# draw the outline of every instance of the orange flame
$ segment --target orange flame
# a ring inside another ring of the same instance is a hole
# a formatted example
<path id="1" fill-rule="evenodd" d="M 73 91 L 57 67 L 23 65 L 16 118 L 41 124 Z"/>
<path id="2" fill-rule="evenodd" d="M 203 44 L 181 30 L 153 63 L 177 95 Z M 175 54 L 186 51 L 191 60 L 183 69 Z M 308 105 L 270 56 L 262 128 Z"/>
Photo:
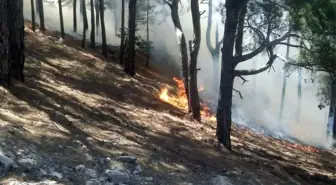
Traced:
<path id="1" fill-rule="evenodd" d="M 159 98 L 163 101 L 168 103 L 178 108 L 183 110 L 187 110 L 188 106 L 188 102 L 184 86 L 184 81 L 175 77 L 174 76 L 173 80 L 176 84 L 178 89 L 177 94 L 175 95 L 169 92 L 168 88 L 162 88 L 160 91 Z M 215 122 L 216 120 L 216 118 L 211 111 L 210 108 L 203 103 L 201 103 L 201 113 L 202 117 L 209 119 L 211 121 Z M 201 86 L 198 90 L 199 91 L 203 91 L 205 87 Z"/>

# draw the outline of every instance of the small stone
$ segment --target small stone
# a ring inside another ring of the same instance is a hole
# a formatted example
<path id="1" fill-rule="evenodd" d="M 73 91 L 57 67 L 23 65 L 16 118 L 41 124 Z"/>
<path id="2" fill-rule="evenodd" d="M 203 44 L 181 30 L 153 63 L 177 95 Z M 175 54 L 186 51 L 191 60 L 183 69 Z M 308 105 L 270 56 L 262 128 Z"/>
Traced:
<path id="1" fill-rule="evenodd" d="M 92 179 L 88 181 L 84 184 L 87 185 L 101 185 L 101 184 L 98 180 L 94 179 Z"/>
<path id="2" fill-rule="evenodd" d="M 137 159 L 136 157 L 132 156 L 119 156 L 117 159 L 123 162 L 132 163 L 136 163 Z"/>
<path id="3" fill-rule="evenodd" d="M 39 170 L 41 175 L 44 176 L 48 175 L 47 174 L 47 171 L 44 170 L 40 168 Z"/>
<path id="4" fill-rule="evenodd" d="M 85 166 L 83 165 L 77 165 L 75 168 L 76 171 L 81 171 L 85 169 Z"/>
<path id="5" fill-rule="evenodd" d="M 63 177 L 63 175 L 61 173 L 54 171 L 53 170 L 50 174 L 50 176 L 57 177 L 55 178 L 62 179 Z"/>
<path id="6" fill-rule="evenodd" d="M 138 164 L 135 166 L 135 170 L 139 172 L 140 174 L 142 171 L 142 169 L 140 165 Z"/>
<path id="7" fill-rule="evenodd" d="M 0 152 L 0 172 L 2 168 L 4 172 L 7 173 L 7 171 L 13 168 L 16 168 L 17 167 L 15 163 L 12 159 L 7 157 L 8 156 L 3 155 L 1 151 Z"/>
<path id="8" fill-rule="evenodd" d="M 233 185 L 228 177 L 218 175 L 217 177 L 213 178 L 211 182 L 212 182 L 212 185 Z"/>
<path id="9" fill-rule="evenodd" d="M 90 177 L 93 178 L 97 178 L 97 174 L 95 170 L 91 169 L 88 168 L 88 170 L 87 168 L 85 173 Z"/>
<path id="10" fill-rule="evenodd" d="M 87 153 L 84 155 L 87 161 L 92 161 L 93 160 L 92 156 Z"/>
<path id="11" fill-rule="evenodd" d="M 131 178 L 129 174 L 124 172 L 122 172 L 118 170 L 106 170 L 104 174 L 107 176 L 109 182 L 118 183 L 129 183 L 131 180 Z"/>
<path id="12" fill-rule="evenodd" d="M 145 180 L 148 181 L 153 181 L 155 179 L 152 177 L 146 177 Z"/>

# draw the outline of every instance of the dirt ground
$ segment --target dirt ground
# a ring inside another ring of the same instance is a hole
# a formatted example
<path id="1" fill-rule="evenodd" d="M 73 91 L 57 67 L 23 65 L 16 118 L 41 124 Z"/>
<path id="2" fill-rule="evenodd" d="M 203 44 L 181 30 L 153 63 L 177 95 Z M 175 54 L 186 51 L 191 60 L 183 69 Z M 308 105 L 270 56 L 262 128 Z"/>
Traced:
<path id="1" fill-rule="evenodd" d="M 265 184 L 303 184 L 336 184 L 336 150 L 315 149 L 307 146 L 294 145 L 288 142 L 257 134 L 246 128 L 234 126 L 232 135 L 233 153 L 217 147 L 215 140 L 215 124 L 204 119 L 203 123 L 192 122 L 185 119 L 185 112 L 159 100 L 158 96 L 160 87 L 173 85 L 172 79 L 151 68 L 147 69 L 142 67 L 141 56 L 135 57 L 138 63 L 137 74 L 134 78 L 126 75 L 117 63 L 117 53 L 111 52 L 108 60 L 104 59 L 99 52 L 89 49 L 81 49 L 78 41 L 67 37 L 62 45 L 58 43 L 54 32 L 36 33 L 26 29 L 26 83 L 15 82 L 9 89 L 0 88 L 0 148 L 7 156 L 14 156 L 21 151 L 27 155 L 35 154 L 36 166 L 41 167 L 52 164 L 60 168 L 73 168 L 78 165 L 84 164 L 101 172 L 108 166 L 99 163 L 100 158 L 114 158 L 122 153 L 132 154 L 138 158 L 143 169 L 143 175 L 153 177 L 153 184 L 171 185 L 189 183 L 196 185 L 207 185 L 215 175 L 228 176 L 234 185 Z M 34 171 L 20 166 L 0 180 L 0 184 L 9 184 L 10 180 L 35 181 Z M 83 177 L 70 173 L 61 179 L 53 178 L 61 184 L 84 184 Z"/>

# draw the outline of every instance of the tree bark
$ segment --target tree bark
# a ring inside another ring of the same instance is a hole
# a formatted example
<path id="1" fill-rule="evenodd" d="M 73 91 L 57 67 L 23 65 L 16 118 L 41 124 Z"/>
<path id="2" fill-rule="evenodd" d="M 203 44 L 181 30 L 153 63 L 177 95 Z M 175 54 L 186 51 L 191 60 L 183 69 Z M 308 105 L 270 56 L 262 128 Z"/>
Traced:
<path id="1" fill-rule="evenodd" d="M 96 28 L 97 32 L 96 30 L 97 36 L 99 32 L 99 28 L 100 16 L 100 8 L 99 3 L 100 5 L 99 1 L 101 0 L 95 0 L 95 4 L 96 16 Z"/>
<path id="2" fill-rule="evenodd" d="M 104 0 L 100 0 L 100 4 L 99 2 L 100 8 L 100 19 L 101 25 L 102 41 L 102 50 L 103 56 L 107 58 L 107 51 L 106 34 L 105 26 L 104 15 Z"/>
<path id="3" fill-rule="evenodd" d="M 280 106 L 279 116 L 278 116 L 280 121 L 282 120 L 284 108 L 285 102 L 286 91 L 287 85 L 287 71 L 285 68 L 284 72 L 283 81 L 282 90 Z M 291 47 L 287 46 L 286 55 L 286 60 L 290 59 L 289 58 L 289 54 L 290 48 Z M 288 38 L 287 43 L 290 44 L 290 38 Z"/>
<path id="4" fill-rule="evenodd" d="M 95 11 L 94 0 L 90 0 L 91 14 L 91 31 L 90 38 L 91 42 L 90 46 L 91 48 L 95 48 Z"/>
<path id="5" fill-rule="evenodd" d="M 198 0 L 191 0 L 191 3 L 190 1 L 192 15 L 193 25 L 194 37 L 192 49 L 190 54 L 189 73 L 190 71 L 189 82 L 189 88 L 190 92 L 189 94 L 192 113 L 194 119 L 200 122 L 201 120 L 200 107 L 200 103 L 197 85 L 197 59 L 200 47 L 201 39 L 201 32 L 200 17 L 199 4 Z"/>
<path id="6" fill-rule="evenodd" d="M 119 63 L 122 65 L 124 62 L 124 49 L 125 33 L 125 0 L 122 0 L 122 4 L 121 17 L 121 35 L 120 46 L 120 50 Z"/>
<path id="7" fill-rule="evenodd" d="M 10 1 L 8 5 L 8 22 L 10 33 L 9 33 L 10 55 L 10 71 L 13 70 L 14 77 L 18 80 L 24 82 L 24 72 L 23 74 L 25 58 L 24 49 L 24 26 L 23 5 L 23 0 L 18 0 L 16 1 Z"/>
<path id="8" fill-rule="evenodd" d="M 81 0 L 82 11 L 83 21 L 83 34 L 81 46 L 84 48 L 85 48 L 86 38 L 86 32 L 88 28 L 88 23 L 87 19 L 86 6 L 85 0 Z"/>
<path id="9" fill-rule="evenodd" d="M 46 29 L 45 30 L 44 16 L 44 9 L 43 0 L 38 0 L 38 8 L 40 23 L 40 29 L 43 33 Z"/>
<path id="10" fill-rule="evenodd" d="M 149 54 L 149 48 L 150 50 L 149 43 L 149 8 L 150 8 L 149 4 L 149 0 L 147 0 L 147 5 L 146 20 L 146 34 L 147 38 L 146 53 L 146 61 L 145 66 L 148 67 L 149 67 L 149 59 L 150 61 Z"/>
<path id="11" fill-rule="evenodd" d="M 77 0 L 73 0 L 73 31 L 76 32 L 77 32 Z"/>
<path id="12" fill-rule="evenodd" d="M 10 59 L 9 34 L 10 31 L 8 25 L 9 27 L 8 20 L 8 2 L 10 1 L 0 1 L 0 62 L 1 66 L 0 71 L 1 76 L 0 77 L 0 83 L 3 85 L 7 84 L 8 86 L 10 83 L 10 67 L 9 63 Z"/>
<path id="13" fill-rule="evenodd" d="M 178 6 L 179 0 L 173 0 L 171 4 L 169 4 L 171 11 L 171 15 L 172 19 L 175 29 L 178 42 L 180 49 L 181 60 L 182 66 L 182 74 L 184 83 L 185 91 L 187 96 L 188 102 L 188 111 L 190 114 L 191 110 L 191 107 L 189 99 L 189 92 L 188 81 L 189 77 L 188 66 L 188 52 L 187 45 L 185 37 L 181 24 L 178 12 Z"/>
<path id="14" fill-rule="evenodd" d="M 62 4 L 62 0 L 58 0 L 59 11 L 60 23 L 61 32 L 61 36 L 64 40 L 65 36 L 64 25 L 63 15 Z"/>
<path id="15" fill-rule="evenodd" d="M 332 136 L 335 140 L 336 138 L 336 81 L 333 81 L 331 85 L 331 91 L 330 98 L 331 96 L 330 104 L 328 120 L 327 127 L 327 134 L 328 136 Z"/>
<path id="16" fill-rule="evenodd" d="M 128 38 L 127 55 L 127 59 L 125 62 L 125 73 L 126 71 L 129 75 L 134 76 L 135 74 L 135 64 L 134 60 L 135 54 L 135 40 L 136 22 L 136 5 L 137 1 L 135 0 L 130 0 L 129 5 L 129 29 Z"/>
<path id="17" fill-rule="evenodd" d="M 233 56 L 234 46 L 236 35 L 236 31 L 238 23 L 238 18 L 240 7 L 234 0 L 227 0 L 225 4 L 226 10 L 226 19 L 224 33 L 222 53 L 222 63 L 220 85 L 220 89 L 219 98 L 216 117 L 217 119 L 217 127 L 216 134 L 218 141 L 224 145 L 227 149 L 231 150 L 231 141 L 230 137 L 231 131 L 231 116 L 232 98 L 232 94 L 234 79 L 234 70 L 237 64 Z"/>
<path id="18" fill-rule="evenodd" d="M 35 9 L 34 0 L 31 0 L 31 11 L 32 25 L 32 29 L 35 33 L 36 28 L 35 13 Z"/>

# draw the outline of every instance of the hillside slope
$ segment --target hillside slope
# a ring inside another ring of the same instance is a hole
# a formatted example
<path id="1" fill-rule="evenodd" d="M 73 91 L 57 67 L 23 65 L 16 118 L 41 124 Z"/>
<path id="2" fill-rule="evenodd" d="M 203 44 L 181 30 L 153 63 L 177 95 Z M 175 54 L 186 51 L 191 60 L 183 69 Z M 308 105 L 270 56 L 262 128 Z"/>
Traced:
<path id="1" fill-rule="evenodd" d="M 232 136 L 234 153 L 217 147 L 214 137 L 215 124 L 209 121 L 202 123 L 193 122 L 185 119 L 185 112 L 161 101 L 158 96 L 160 87 L 173 85 L 172 80 L 152 69 L 138 68 L 138 73 L 134 79 L 125 74 L 112 55 L 108 62 L 97 51 L 80 49 L 78 41 L 68 38 L 60 45 L 53 36 L 54 32 L 33 33 L 29 28 L 26 32 L 26 80 L 24 84 L 17 82 L 9 89 L 0 88 L 0 148 L 3 154 L 16 162 L 18 167 L 6 174 L 1 174 L 0 184 L 24 184 L 21 182 L 40 182 L 62 184 L 107 184 L 116 180 L 116 173 L 129 180 L 124 184 L 149 184 L 176 185 L 180 184 L 207 185 L 212 183 L 214 177 L 230 180 L 234 185 L 259 184 L 336 184 L 336 152 L 293 144 L 257 134 L 248 129 L 234 127 Z"/>

